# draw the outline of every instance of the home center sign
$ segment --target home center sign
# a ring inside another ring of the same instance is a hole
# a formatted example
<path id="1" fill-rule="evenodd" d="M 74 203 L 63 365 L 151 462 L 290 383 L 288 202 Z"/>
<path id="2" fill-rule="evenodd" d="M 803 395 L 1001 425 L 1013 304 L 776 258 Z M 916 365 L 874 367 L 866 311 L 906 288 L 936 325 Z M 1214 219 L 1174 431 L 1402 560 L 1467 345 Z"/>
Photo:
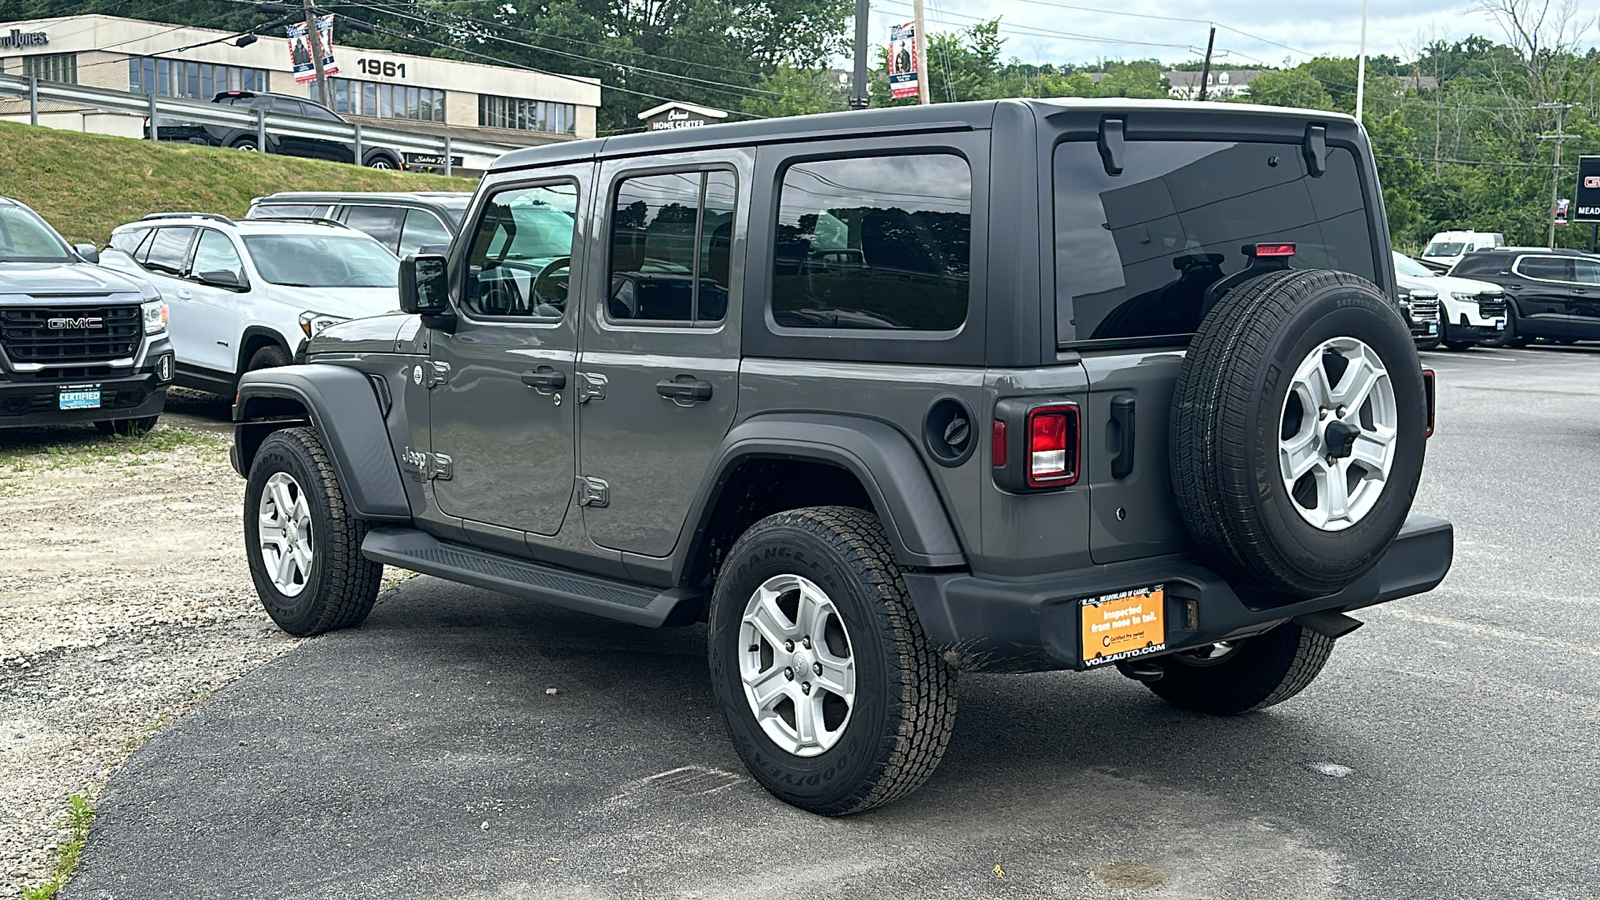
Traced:
<path id="1" fill-rule="evenodd" d="M 637 117 L 645 123 L 646 130 L 652 131 L 699 127 L 709 124 L 714 124 L 728 116 L 729 112 L 682 102 L 669 102 L 639 113 Z"/>
<path id="2" fill-rule="evenodd" d="M 1600 223 L 1600 155 L 1580 157 L 1578 163 L 1578 179 L 1571 210 L 1570 220 L 1574 222 L 1589 222 Z"/>
<path id="3" fill-rule="evenodd" d="M 0 33 L 0 49 L 13 49 L 36 46 L 43 46 L 48 44 L 48 34 L 44 32 L 24 32 L 19 29 L 12 29 L 8 32 Z"/>

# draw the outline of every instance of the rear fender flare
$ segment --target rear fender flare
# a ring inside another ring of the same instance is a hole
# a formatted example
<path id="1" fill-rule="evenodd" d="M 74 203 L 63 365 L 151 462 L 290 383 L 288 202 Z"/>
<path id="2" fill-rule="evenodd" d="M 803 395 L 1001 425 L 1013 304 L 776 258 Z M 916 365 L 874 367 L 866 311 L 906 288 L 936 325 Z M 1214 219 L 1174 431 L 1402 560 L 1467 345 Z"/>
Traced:
<path id="1" fill-rule="evenodd" d="M 293 401 L 303 408 L 322 439 L 346 499 L 357 517 L 372 521 L 411 521 L 412 515 L 399 468 L 374 387 L 363 373 L 346 367 L 310 364 L 260 370 L 241 376 L 234 413 L 235 429 L 233 460 L 237 471 L 247 476 L 256 451 L 267 434 L 293 420 L 275 419 L 273 399 Z"/>
<path id="2" fill-rule="evenodd" d="M 832 464 L 854 475 L 866 490 L 902 565 L 928 568 L 965 567 L 966 557 L 926 465 L 911 442 L 896 428 L 878 421 L 842 415 L 794 414 L 758 416 L 733 428 L 724 439 L 702 487 L 678 545 L 682 549 L 674 567 L 674 582 L 680 584 L 706 537 L 723 487 L 741 463 L 756 458 L 804 460 Z"/>

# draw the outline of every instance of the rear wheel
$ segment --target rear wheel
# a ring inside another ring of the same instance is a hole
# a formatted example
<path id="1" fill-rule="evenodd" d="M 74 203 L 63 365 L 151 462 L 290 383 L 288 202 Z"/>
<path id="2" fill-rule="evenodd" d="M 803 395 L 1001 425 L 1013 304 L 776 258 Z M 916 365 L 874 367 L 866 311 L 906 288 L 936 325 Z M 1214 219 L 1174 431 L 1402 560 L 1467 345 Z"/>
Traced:
<path id="1" fill-rule="evenodd" d="M 1156 660 L 1164 670 L 1161 679 L 1146 683 L 1151 691 L 1178 708 L 1222 716 L 1239 715 L 1274 705 L 1295 696 L 1313 681 L 1327 662 L 1334 643 L 1333 639 L 1288 621 L 1261 635 L 1169 655 Z"/>
<path id="2" fill-rule="evenodd" d="M 368 168 L 379 170 L 394 170 L 398 168 L 395 162 L 391 157 L 381 154 L 370 156 L 366 164 Z"/>
<path id="3" fill-rule="evenodd" d="M 714 689 L 734 746 L 754 778 L 781 800 L 815 813 L 835 816 L 862 811 L 910 794 L 933 773 L 949 740 L 955 716 L 954 676 L 922 632 L 881 525 L 871 513 L 845 507 L 816 507 L 777 514 L 757 522 L 735 543 L 718 575 L 710 615 L 709 656 Z"/>
<path id="4" fill-rule="evenodd" d="M 233 149 L 250 152 L 255 152 L 259 150 L 258 143 L 254 137 L 249 137 L 236 140 L 230 147 Z"/>
<path id="5" fill-rule="evenodd" d="M 148 416 L 138 418 L 95 421 L 95 425 L 100 434 L 106 436 L 137 436 L 151 431 L 157 423 L 159 416 Z"/>
<path id="6" fill-rule="evenodd" d="M 326 452 L 313 429 L 297 428 L 275 431 L 262 442 L 250 470 L 245 498 L 244 537 L 251 576 L 266 612 L 282 630 L 300 637 L 360 624 L 370 612 L 378 592 L 383 567 L 362 557 L 360 546 L 368 530 L 367 523 L 351 515 Z"/>

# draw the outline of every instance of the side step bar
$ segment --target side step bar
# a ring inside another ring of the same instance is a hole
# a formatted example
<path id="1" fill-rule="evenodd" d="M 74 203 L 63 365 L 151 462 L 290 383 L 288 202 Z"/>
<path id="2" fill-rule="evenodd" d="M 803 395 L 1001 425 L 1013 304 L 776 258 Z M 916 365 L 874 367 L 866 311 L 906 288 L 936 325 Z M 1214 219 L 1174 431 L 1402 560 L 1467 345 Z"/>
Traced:
<path id="1" fill-rule="evenodd" d="M 660 627 L 669 622 L 692 621 L 702 599 L 698 590 L 676 589 L 657 591 L 490 553 L 479 549 L 444 542 L 416 529 L 387 526 L 372 529 L 363 542 L 362 553 L 369 560 L 590 614 L 648 627 Z"/>

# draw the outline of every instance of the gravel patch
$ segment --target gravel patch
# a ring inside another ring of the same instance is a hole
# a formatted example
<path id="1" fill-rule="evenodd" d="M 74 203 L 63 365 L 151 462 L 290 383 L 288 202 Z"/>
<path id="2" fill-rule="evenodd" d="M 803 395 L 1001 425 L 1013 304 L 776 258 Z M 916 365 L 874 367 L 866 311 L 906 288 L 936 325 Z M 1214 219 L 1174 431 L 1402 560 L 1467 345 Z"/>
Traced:
<path id="1" fill-rule="evenodd" d="M 66 836 L 66 815 L 73 793 L 92 798 L 144 739 L 217 689 L 299 643 L 271 626 L 254 595 L 242 548 L 240 517 L 243 483 L 227 464 L 227 440 L 222 437 L 163 426 L 144 438 L 126 442 L 97 437 L 91 428 L 0 432 L 0 763 L 0 896 L 13 895 L 47 878 L 55 849 Z"/>

